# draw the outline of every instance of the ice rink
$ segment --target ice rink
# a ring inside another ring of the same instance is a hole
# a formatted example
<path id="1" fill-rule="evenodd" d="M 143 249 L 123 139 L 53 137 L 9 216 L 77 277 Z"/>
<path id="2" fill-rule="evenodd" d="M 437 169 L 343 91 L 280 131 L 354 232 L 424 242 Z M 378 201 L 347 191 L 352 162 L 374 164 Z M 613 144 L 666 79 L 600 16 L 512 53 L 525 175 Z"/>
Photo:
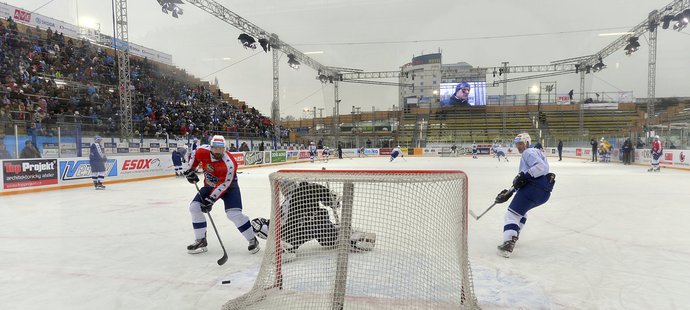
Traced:
<path id="1" fill-rule="evenodd" d="M 186 248 L 193 240 L 188 204 L 197 190 L 184 179 L 172 177 L 153 181 L 112 184 L 104 191 L 96 191 L 91 187 L 0 197 L 0 310 L 53 309 L 218 309 L 228 300 L 247 292 L 253 284 L 264 252 L 253 255 L 247 251 L 247 242 L 224 215 L 221 204 L 216 204 L 212 213 L 230 258 L 223 267 L 216 264 L 223 252 L 209 226 L 209 252 L 197 255 L 187 254 Z M 645 166 L 626 166 L 616 163 L 595 163 L 549 157 L 551 171 L 558 176 L 550 202 L 531 211 L 512 256 L 506 259 L 497 255 L 496 246 L 501 243 L 504 213 L 508 203 L 496 206 L 477 222 L 470 217 L 469 230 L 470 255 L 477 298 L 482 309 L 686 309 L 690 303 L 690 235 L 687 228 L 690 217 L 690 172 L 664 169 L 659 173 L 648 173 Z M 511 157 L 508 163 L 485 156 L 478 158 L 400 158 L 390 164 L 387 157 L 360 158 L 246 169 L 239 176 L 245 213 L 251 218 L 269 216 L 270 198 L 268 174 L 279 169 L 305 168 L 350 169 L 453 169 L 465 171 L 469 177 L 469 208 L 480 214 L 491 204 L 497 193 L 510 186 L 518 166 L 518 157 Z M 220 284 L 224 280 L 231 280 L 230 284 Z"/>

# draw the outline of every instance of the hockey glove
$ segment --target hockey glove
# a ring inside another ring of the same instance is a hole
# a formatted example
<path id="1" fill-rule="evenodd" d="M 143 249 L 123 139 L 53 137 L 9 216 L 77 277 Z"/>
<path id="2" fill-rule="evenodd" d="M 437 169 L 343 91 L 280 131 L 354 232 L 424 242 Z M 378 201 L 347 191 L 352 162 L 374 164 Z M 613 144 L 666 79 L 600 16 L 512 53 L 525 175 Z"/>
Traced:
<path id="1" fill-rule="evenodd" d="M 184 174 L 186 178 L 189 183 L 194 184 L 200 181 L 199 177 L 197 176 L 195 171 L 191 169 L 186 171 L 185 170 Z"/>
<path id="2" fill-rule="evenodd" d="M 500 204 L 505 202 L 509 200 L 512 196 L 514 192 L 515 191 L 510 191 L 506 189 L 504 189 L 497 195 L 495 199 L 495 203 Z"/>
<path id="3" fill-rule="evenodd" d="M 201 201 L 200 207 L 202 212 L 206 213 L 210 212 L 215 201 L 214 199 L 210 197 L 206 197 L 205 199 Z"/>
<path id="4" fill-rule="evenodd" d="M 523 187 L 529 183 L 530 175 L 524 172 L 521 172 L 514 178 L 513 183 L 513 188 L 515 189 L 519 189 Z"/>

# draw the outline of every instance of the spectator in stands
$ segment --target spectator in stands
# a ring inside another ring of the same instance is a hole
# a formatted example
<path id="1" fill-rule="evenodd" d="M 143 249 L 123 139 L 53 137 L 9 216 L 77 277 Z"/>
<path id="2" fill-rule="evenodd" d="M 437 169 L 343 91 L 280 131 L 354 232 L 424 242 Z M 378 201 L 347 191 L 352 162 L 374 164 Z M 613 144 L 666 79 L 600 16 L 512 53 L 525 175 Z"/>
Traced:
<path id="1" fill-rule="evenodd" d="M 12 159 L 12 158 L 11 154 L 7 151 L 6 147 L 4 144 L 4 138 L 0 139 L 0 159 Z"/>
<path id="2" fill-rule="evenodd" d="M 235 143 L 231 143 L 231 147 L 230 145 L 229 150 L 231 152 L 237 152 L 237 147 L 233 144 Z"/>
<path id="3" fill-rule="evenodd" d="M 559 140 L 558 146 L 557 147 L 559 159 L 559 161 L 562 161 L 562 154 L 563 148 L 563 144 L 562 140 Z"/>
<path id="4" fill-rule="evenodd" d="M 469 106 L 468 98 L 470 91 L 470 84 L 466 82 L 462 82 L 457 85 L 453 94 L 448 101 L 448 105 L 453 106 Z"/>
<path id="5" fill-rule="evenodd" d="M 241 147 L 240 145 L 239 151 L 243 152 L 247 152 L 250 151 L 249 147 L 246 142 L 242 142 Z"/>
<path id="6" fill-rule="evenodd" d="M 598 147 L 598 143 L 593 137 L 590 142 L 592 155 L 592 162 L 597 162 L 598 160 L 598 156 L 597 151 Z"/>
<path id="7" fill-rule="evenodd" d="M 39 152 L 37 148 L 33 145 L 31 140 L 27 140 L 25 143 L 25 147 L 22 150 L 20 154 L 20 158 L 41 158 L 40 152 Z"/>

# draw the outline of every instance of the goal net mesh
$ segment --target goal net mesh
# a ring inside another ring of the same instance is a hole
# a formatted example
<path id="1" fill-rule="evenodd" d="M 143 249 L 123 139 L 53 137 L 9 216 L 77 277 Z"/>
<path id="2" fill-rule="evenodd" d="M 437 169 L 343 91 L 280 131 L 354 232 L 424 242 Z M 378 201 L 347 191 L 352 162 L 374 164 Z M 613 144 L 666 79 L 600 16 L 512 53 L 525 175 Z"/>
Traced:
<path id="1" fill-rule="evenodd" d="M 226 303 L 224 309 L 478 309 L 474 293 L 467 246 L 467 177 L 462 171 L 403 171 L 281 170 L 270 175 L 272 194 L 272 209 L 262 263 L 253 288 L 247 293 Z"/>

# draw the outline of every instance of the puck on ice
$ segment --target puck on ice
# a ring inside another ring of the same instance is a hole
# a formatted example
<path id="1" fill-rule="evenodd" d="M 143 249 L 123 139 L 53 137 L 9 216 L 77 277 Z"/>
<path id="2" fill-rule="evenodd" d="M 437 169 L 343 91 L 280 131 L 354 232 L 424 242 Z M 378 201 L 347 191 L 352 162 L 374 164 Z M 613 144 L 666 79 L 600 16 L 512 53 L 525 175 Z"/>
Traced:
<path id="1" fill-rule="evenodd" d="M 230 284 L 231 282 L 231 280 L 224 280 L 223 279 L 222 284 Z"/>

